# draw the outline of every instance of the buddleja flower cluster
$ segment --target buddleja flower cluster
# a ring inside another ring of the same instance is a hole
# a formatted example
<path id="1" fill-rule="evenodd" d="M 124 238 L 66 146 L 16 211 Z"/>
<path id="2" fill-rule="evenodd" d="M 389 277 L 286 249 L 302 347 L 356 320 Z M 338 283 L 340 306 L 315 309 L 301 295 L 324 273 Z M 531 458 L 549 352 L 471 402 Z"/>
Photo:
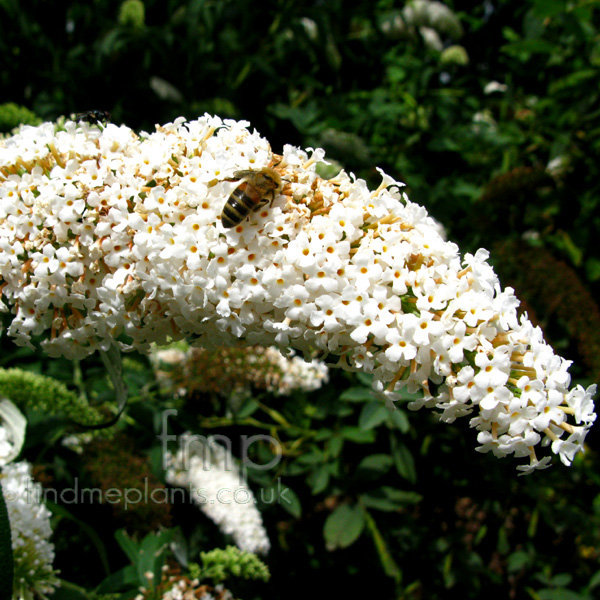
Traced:
<path id="1" fill-rule="evenodd" d="M 569 465 L 595 418 L 592 399 L 596 386 L 569 388 L 568 362 L 557 356 L 529 320 L 516 318 L 517 301 L 511 289 L 502 290 L 483 249 L 461 259 L 456 245 L 441 238 L 425 209 L 409 201 L 396 182 L 386 176 L 376 191 L 343 172 L 330 181 L 319 178 L 314 165 L 324 157 L 320 149 L 309 154 L 287 145 L 280 156 L 246 123 L 207 116 L 186 124 L 183 118 L 140 137 L 125 126 L 108 125 L 104 128 L 71 122 L 24 128 L 0 146 L 0 266 L 2 307 L 12 318 L 7 332 L 20 344 L 29 345 L 37 335 L 48 354 L 80 358 L 119 339 L 122 348 L 147 349 L 152 342 L 160 344 L 185 337 L 204 347 L 247 345 L 293 347 L 311 357 L 314 353 L 339 355 L 339 367 L 372 373 L 375 389 L 390 400 L 400 399 L 402 389 L 424 394 L 413 406 L 437 408 L 445 422 L 469 414 L 482 451 L 528 458 L 524 471 L 547 466 L 550 457 L 538 458 L 536 447 L 546 444 Z M 233 173 L 270 165 L 279 171 L 286 185 L 274 201 L 231 229 L 223 228 L 219 216 L 228 197 L 238 184 Z"/>
<path id="2" fill-rule="evenodd" d="M 164 458 L 167 465 L 166 481 L 171 485 L 187 489 L 191 498 L 210 519 L 214 521 L 225 534 L 232 535 L 236 544 L 241 550 L 252 553 L 265 554 L 270 550 L 270 542 L 262 522 L 262 518 L 256 506 L 255 498 L 242 476 L 231 453 L 223 446 L 211 438 L 207 439 L 189 434 L 180 436 L 180 448 L 175 454 L 167 453 Z"/>
<path id="3" fill-rule="evenodd" d="M 151 355 L 158 378 L 167 390 L 174 390 L 181 395 L 193 396 L 197 393 L 208 393 L 228 395 L 233 394 L 249 395 L 253 389 L 262 389 L 277 395 L 287 395 L 296 390 L 315 391 L 328 381 L 328 367 L 316 359 L 308 362 L 297 356 L 286 357 L 276 348 L 259 346 L 243 348 L 233 348 L 225 347 L 212 350 L 190 347 L 180 341 L 176 346 L 154 350 Z"/>

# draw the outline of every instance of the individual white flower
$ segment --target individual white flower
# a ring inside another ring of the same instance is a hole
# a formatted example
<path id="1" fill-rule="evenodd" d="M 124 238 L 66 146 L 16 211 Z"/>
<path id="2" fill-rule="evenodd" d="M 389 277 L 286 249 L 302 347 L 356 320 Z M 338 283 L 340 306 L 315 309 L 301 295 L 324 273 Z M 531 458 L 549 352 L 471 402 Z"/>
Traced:
<path id="1" fill-rule="evenodd" d="M 242 550 L 265 555 L 271 547 L 260 513 L 256 507 L 256 500 L 240 472 L 231 453 L 213 439 L 195 435 L 185 434 L 180 437 L 180 448 L 175 455 L 168 453 L 165 458 L 168 465 L 166 479 L 169 484 L 187 489 L 192 499 L 209 518 L 215 522 L 224 533 L 232 536 L 236 545 Z"/>
<path id="2" fill-rule="evenodd" d="M 536 458 L 533 454 L 531 460 L 528 465 L 521 465 L 517 466 L 517 470 L 521 471 L 521 474 L 528 474 L 536 470 L 542 470 L 548 468 L 550 465 L 551 458 L 548 455 L 541 460 L 537 460 L 537 456 Z"/>
<path id="3" fill-rule="evenodd" d="M 595 388 L 592 386 L 585 390 L 579 386 L 568 393 L 566 397 L 566 403 L 571 409 L 575 416 L 575 420 L 577 424 L 583 423 L 590 426 L 595 420 L 596 416 L 594 412 L 594 407 L 593 396 L 595 392 Z M 566 413 L 567 410 L 563 408 Z"/>
<path id="4" fill-rule="evenodd" d="M 482 352 L 476 354 L 474 362 L 479 369 L 473 381 L 477 387 L 489 391 L 504 386 L 508 379 L 508 372 L 510 368 L 510 357 L 500 349 L 492 355 Z"/>
<path id="5" fill-rule="evenodd" d="M 304 29 L 308 37 L 311 41 L 316 42 L 319 36 L 318 27 L 315 21 L 311 19 L 306 17 L 301 17 L 300 22 Z"/>
<path id="6" fill-rule="evenodd" d="M 561 460 L 565 465 L 570 466 L 575 454 L 581 450 L 585 436 L 585 429 L 582 427 L 573 427 L 571 433 L 567 439 L 556 438 L 552 443 L 553 451 L 560 456 Z"/>
<path id="7" fill-rule="evenodd" d="M 504 92 L 508 90 L 508 86 L 497 81 L 490 81 L 485 85 L 484 90 L 484 94 L 488 95 L 497 92 Z"/>
<path id="8" fill-rule="evenodd" d="M 484 249 L 461 258 L 456 245 L 443 239 L 425 209 L 411 202 L 391 178 L 382 174 L 381 186 L 371 193 L 365 182 L 343 172 L 326 181 L 316 174 L 316 164 L 324 158 L 323 150 L 304 151 L 286 145 L 281 156 L 273 154 L 267 142 L 245 124 L 206 115 L 187 124 L 182 118 L 138 137 L 126 127 L 109 124 L 104 129 L 68 122 L 60 132 L 52 124 L 25 128 L 0 143 L 0 273 L 1 309 L 7 313 L 8 335 L 21 345 L 30 345 L 37 335 L 49 355 L 79 358 L 118 341 L 122 350 L 147 351 L 152 343 L 161 345 L 187 337 L 200 347 L 276 346 L 302 352 L 304 356 L 339 355 L 339 367 L 373 374 L 373 387 L 391 403 L 401 397 L 402 390 L 423 393 L 411 406 L 437 408 L 447 421 L 471 413 L 471 424 L 483 433 L 483 449 L 530 458 L 529 469 L 546 467 L 547 461 L 535 457 L 538 441 L 569 463 L 595 419 L 592 403 L 595 387 L 569 389 L 568 362 L 558 357 L 526 318 L 517 319 L 517 301 L 511 289 L 502 290 Z M 239 182 L 232 179 L 236 170 L 275 167 L 285 184 L 273 201 L 228 230 L 219 222 L 223 206 Z M 414 15 L 437 3 L 411 4 Z M 584 429 L 575 437 L 570 420 Z M 473 121 L 491 121 L 483 112 Z M 515 399 L 522 401 L 510 418 Z M 529 389 L 519 385 L 527 376 Z"/>
<path id="9" fill-rule="evenodd" d="M 427 47 L 438 52 L 442 51 L 444 46 L 442 41 L 439 35 L 435 29 L 428 27 L 423 26 L 419 28 L 419 30 L 424 42 Z"/>
<path id="10" fill-rule="evenodd" d="M 95 437 L 93 432 L 83 432 L 81 433 L 68 435 L 61 440 L 61 444 L 65 447 L 69 449 L 78 454 L 82 454 L 84 452 L 85 446 L 89 444 Z"/>
<path id="11" fill-rule="evenodd" d="M 474 133 L 478 135 L 489 130 L 492 133 L 496 131 L 497 127 L 497 123 L 492 114 L 490 110 L 484 109 L 473 114 L 472 121 L 473 124 L 471 128 Z"/>
<path id="12" fill-rule="evenodd" d="M 566 174 L 570 167 L 569 158 L 564 155 L 559 155 L 548 162 L 546 169 L 551 176 L 556 179 L 560 179 Z"/>

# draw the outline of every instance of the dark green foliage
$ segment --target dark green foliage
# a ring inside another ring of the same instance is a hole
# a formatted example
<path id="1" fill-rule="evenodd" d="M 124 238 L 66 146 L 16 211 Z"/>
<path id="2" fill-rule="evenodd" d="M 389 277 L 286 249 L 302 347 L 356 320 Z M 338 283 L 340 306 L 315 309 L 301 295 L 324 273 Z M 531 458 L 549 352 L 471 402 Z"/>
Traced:
<path id="1" fill-rule="evenodd" d="M 0 133 L 7 133 L 22 124 L 31 125 L 36 125 L 40 124 L 42 120 L 25 107 L 24 107 L 11 102 L 0 105 Z"/>

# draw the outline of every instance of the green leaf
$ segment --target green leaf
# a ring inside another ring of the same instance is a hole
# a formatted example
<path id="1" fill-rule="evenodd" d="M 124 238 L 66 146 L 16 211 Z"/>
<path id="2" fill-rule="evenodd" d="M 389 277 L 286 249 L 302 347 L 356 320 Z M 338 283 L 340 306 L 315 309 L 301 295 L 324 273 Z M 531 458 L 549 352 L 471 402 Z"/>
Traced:
<path id="1" fill-rule="evenodd" d="M 188 540 L 179 527 L 176 526 L 170 546 L 170 550 L 177 561 L 184 567 L 188 567 L 190 560 L 190 556 Z"/>
<path id="2" fill-rule="evenodd" d="M 357 471 L 356 476 L 362 479 L 374 479 L 384 476 L 391 467 L 393 463 L 393 460 L 391 456 L 387 454 L 374 454 L 364 458 L 359 464 L 356 471 Z"/>
<path id="3" fill-rule="evenodd" d="M 390 413 L 390 409 L 386 408 L 380 401 L 373 401 L 363 406 L 359 419 L 359 427 L 364 430 L 373 429 L 385 421 L 386 421 Z"/>
<path id="4" fill-rule="evenodd" d="M 359 402 L 372 401 L 373 397 L 371 389 L 364 387 L 354 387 L 346 390 L 340 395 L 340 399 L 345 401 L 352 402 Z"/>
<path id="5" fill-rule="evenodd" d="M 484 525 L 480 526 L 477 532 L 473 541 L 474 546 L 480 545 L 479 544 L 485 537 L 487 535 L 488 529 L 487 525 Z"/>
<path id="6" fill-rule="evenodd" d="M 72 583 L 61 580 L 60 585 L 51 593 L 52 600 L 89 600 L 90 596 L 88 591 Z"/>
<path id="7" fill-rule="evenodd" d="M 324 536 L 326 543 L 327 549 L 331 551 L 340 548 L 344 548 L 349 546 L 356 541 L 362 532 L 365 524 L 364 513 L 360 506 L 340 505 L 327 517 L 324 527 Z"/>
<path id="8" fill-rule="evenodd" d="M 114 536 L 117 542 L 121 548 L 125 553 L 131 562 L 135 564 L 138 558 L 139 548 L 137 544 L 129 537 L 124 529 L 120 529 L 115 532 Z"/>
<path id="9" fill-rule="evenodd" d="M 144 574 L 150 572 L 154 574 L 153 582 L 157 583 L 161 581 L 162 567 L 165 561 L 164 553 L 167 550 L 174 533 L 173 528 L 156 533 L 149 533 L 142 541 L 140 545 L 138 561 L 138 572 L 146 579 Z"/>
<path id="10" fill-rule="evenodd" d="M 593 282 L 600 280 L 600 260 L 596 258 L 592 257 L 586 261 L 585 268 L 586 266 L 586 273 L 589 280 Z"/>
<path id="11" fill-rule="evenodd" d="M 315 495 L 325 490 L 329 482 L 330 475 L 328 470 L 326 466 L 320 466 L 311 473 L 307 478 L 307 482 L 311 487 L 312 494 Z"/>
<path id="12" fill-rule="evenodd" d="M 391 437 L 392 455 L 396 469 L 400 476 L 412 483 L 416 483 L 416 471 L 413 456 L 406 446 L 402 442 L 397 441 L 395 437 Z"/>
<path id="13" fill-rule="evenodd" d="M 584 83 L 594 81 L 597 77 L 597 71 L 593 69 L 587 69 L 585 70 L 579 70 L 573 73 L 571 73 L 567 76 L 556 80 L 551 83 L 548 88 L 548 94 L 553 95 L 562 91 L 570 91 L 570 88 L 578 87 Z"/>
<path id="14" fill-rule="evenodd" d="M 565 573 L 560 573 L 555 575 L 554 575 L 550 581 L 550 584 L 557 587 L 563 587 L 567 586 L 571 583 L 573 578 L 571 574 Z"/>
<path id="15" fill-rule="evenodd" d="M 508 533 L 505 527 L 501 526 L 498 530 L 497 552 L 501 555 L 505 555 L 509 553 L 510 549 L 510 545 L 508 537 Z"/>
<path id="16" fill-rule="evenodd" d="M 248 417 L 252 415 L 260 406 L 260 405 L 254 398 L 250 398 L 245 401 L 235 415 L 235 417 L 239 419 L 243 419 Z"/>
<path id="17" fill-rule="evenodd" d="M 323 441 L 327 440 L 332 436 L 332 432 L 330 429 L 326 428 L 322 428 L 317 431 L 314 437 L 315 442 L 316 441 Z"/>
<path id="18" fill-rule="evenodd" d="M 590 597 L 586 595 L 582 595 L 576 592 L 564 589 L 543 589 L 538 591 L 539 600 L 590 600 Z"/>
<path id="19" fill-rule="evenodd" d="M 6 503 L 1 484 L 0 487 L 0 600 L 11 600 L 12 596 L 13 586 L 14 567 L 10 525 Z"/>
<path id="20" fill-rule="evenodd" d="M 383 486 L 360 496 L 361 500 L 366 507 L 386 512 L 392 512 L 401 509 L 408 505 L 415 504 L 421 501 L 422 496 L 415 492 L 401 490 L 388 486 Z"/>
<path id="21" fill-rule="evenodd" d="M 592 576 L 589 582 L 588 588 L 591 590 L 599 586 L 600 586 L 600 570 L 599 570 Z"/>
<path id="22" fill-rule="evenodd" d="M 507 569 L 509 573 L 515 573 L 525 568 L 529 565 L 531 560 L 529 555 L 527 552 L 519 550 L 512 553 L 507 557 Z"/>
<path id="23" fill-rule="evenodd" d="M 357 373 L 356 372 L 356 377 L 361 384 L 367 388 L 371 389 L 372 385 L 373 376 L 374 375 L 361 372 Z"/>
<path id="24" fill-rule="evenodd" d="M 270 111 L 276 116 L 281 119 L 289 119 L 298 130 L 307 133 L 317 130 L 320 125 L 319 112 L 319 108 L 315 102 L 310 101 L 299 107 L 281 103 L 274 104 L 270 106 Z"/>
<path id="25" fill-rule="evenodd" d="M 164 457 L 162 448 L 159 446 L 155 446 L 149 450 L 147 454 L 148 461 L 151 471 L 158 479 L 162 479 L 164 476 Z"/>
<path id="26" fill-rule="evenodd" d="M 320 449 L 316 447 L 298 457 L 297 462 L 298 462 L 304 465 L 318 465 L 324 463 L 324 457 L 323 453 Z"/>
<path id="27" fill-rule="evenodd" d="M 357 443 L 370 443 L 374 442 L 376 436 L 374 430 L 364 430 L 358 427 L 350 426 L 342 428 L 340 432 L 343 438 Z"/>
<path id="28" fill-rule="evenodd" d="M 334 41 L 333 37 L 329 34 L 325 47 L 325 54 L 327 61 L 329 65 L 333 71 L 339 71 L 341 65 L 342 59 L 341 55 Z"/>
<path id="29" fill-rule="evenodd" d="M 567 11 L 567 4 L 566 0 L 533 0 L 533 11 L 538 18 L 543 19 L 557 15 Z"/>
<path id="30" fill-rule="evenodd" d="M 385 573 L 399 583 L 402 578 L 402 572 L 397 564 L 394 560 L 388 548 L 382 535 L 377 526 L 375 521 L 368 511 L 364 510 L 364 513 L 367 526 L 375 545 L 381 563 L 384 569 Z"/>
<path id="31" fill-rule="evenodd" d="M 129 565 L 104 579 L 96 589 L 96 593 L 111 593 L 128 590 L 132 588 L 137 590 L 140 584 L 138 576 L 138 569 L 133 565 Z"/>
<path id="32" fill-rule="evenodd" d="M 339 456 L 343 448 L 344 440 L 338 433 L 332 435 L 328 441 L 328 450 L 331 456 L 335 458 Z"/>
<path id="33" fill-rule="evenodd" d="M 291 488 L 284 486 L 281 490 L 278 501 L 281 507 L 294 517 L 299 519 L 302 514 L 302 508 L 300 500 L 298 496 Z"/>
<path id="34" fill-rule="evenodd" d="M 445 557 L 443 563 L 442 572 L 445 588 L 449 589 L 454 586 L 456 582 L 456 578 L 453 572 L 452 565 L 453 560 L 453 556 L 452 552 L 448 552 Z"/>
<path id="35" fill-rule="evenodd" d="M 405 411 L 401 409 L 397 409 L 395 410 L 391 410 L 388 415 L 387 420 L 390 425 L 400 430 L 404 434 L 408 433 L 410 429 L 410 425 L 409 420 Z"/>
<path id="36" fill-rule="evenodd" d="M 540 40 L 535 40 L 520 40 L 512 43 L 506 44 L 499 49 L 510 56 L 520 59 L 527 59 L 532 54 L 552 54 L 557 51 L 556 45 Z"/>
<path id="37" fill-rule="evenodd" d="M 174 529 L 165 530 L 157 534 L 149 532 L 139 544 L 132 540 L 123 529 L 115 531 L 115 539 L 123 550 L 131 562 L 136 574 L 137 585 L 147 587 L 150 583 L 145 574 L 149 572 L 154 574 L 153 582 L 160 582 L 162 572 L 160 572 L 165 561 L 163 555 L 175 533 Z M 130 572 L 123 570 L 126 576 L 130 579 Z"/>
<path id="38" fill-rule="evenodd" d="M 538 507 L 532 511 L 532 512 L 529 524 L 527 528 L 527 534 L 529 538 L 534 538 L 537 532 L 537 528 L 538 526 L 540 513 Z"/>

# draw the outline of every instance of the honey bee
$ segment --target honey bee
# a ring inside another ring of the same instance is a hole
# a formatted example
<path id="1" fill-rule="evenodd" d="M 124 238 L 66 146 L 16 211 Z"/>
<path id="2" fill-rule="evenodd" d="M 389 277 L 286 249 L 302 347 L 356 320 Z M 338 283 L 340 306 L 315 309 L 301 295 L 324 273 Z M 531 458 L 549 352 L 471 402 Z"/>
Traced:
<path id="1" fill-rule="evenodd" d="M 281 190 L 282 184 L 281 176 L 272 168 L 266 167 L 258 170 L 245 170 L 234 172 L 234 178 L 243 180 L 240 184 L 230 195 L 222 211 L 221 222 L 225 228 L 232 228 L 239 224 L 251 213 L 257 210 L 266 203 L 273 201 L 277 193 Z"/>

